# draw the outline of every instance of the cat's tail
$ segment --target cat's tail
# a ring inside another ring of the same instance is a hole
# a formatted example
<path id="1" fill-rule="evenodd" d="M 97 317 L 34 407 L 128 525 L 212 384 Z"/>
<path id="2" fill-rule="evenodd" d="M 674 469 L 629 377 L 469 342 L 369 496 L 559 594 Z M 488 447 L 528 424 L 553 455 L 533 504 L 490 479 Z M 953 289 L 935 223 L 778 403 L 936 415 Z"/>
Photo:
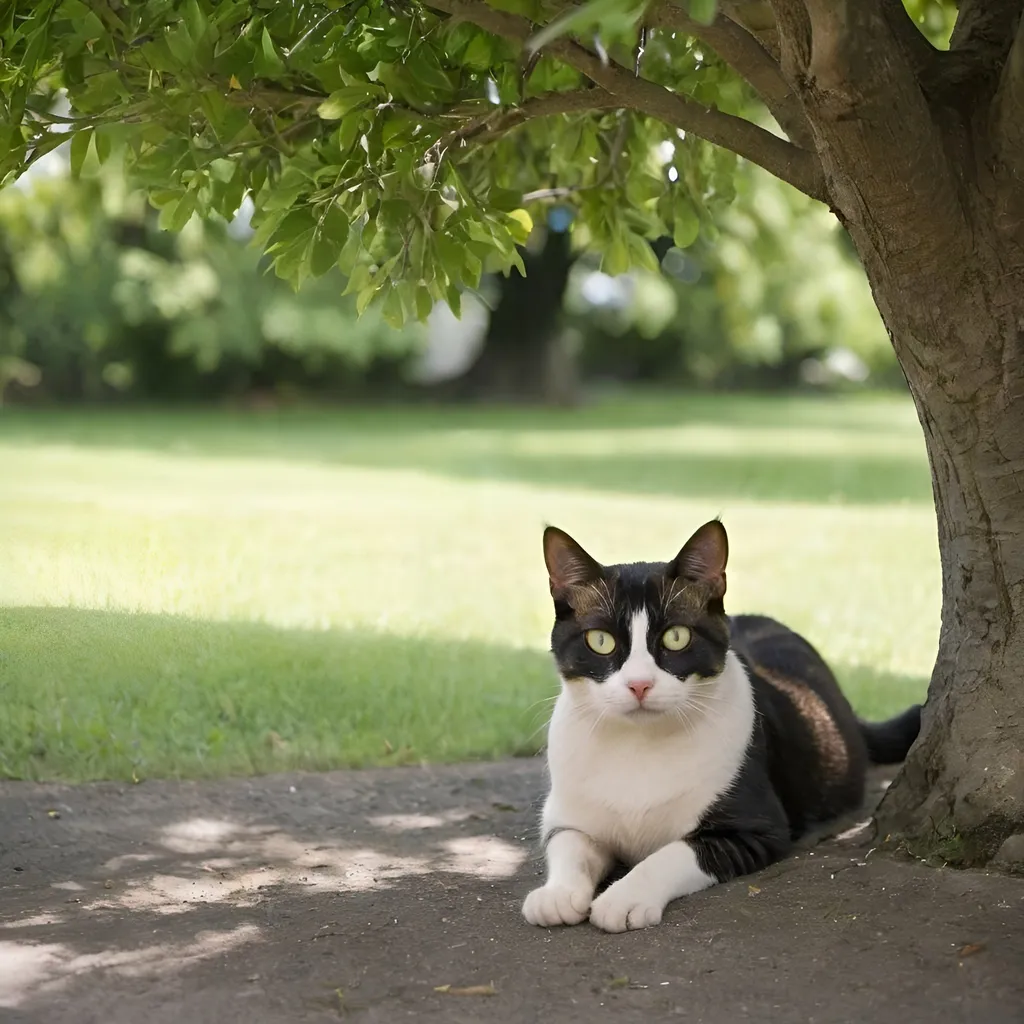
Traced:
<path id="1" fill-rule="evenodd" d="M 903 761 L 920 730 L 921 712 L 921 705 L 915 704 L 897 716 L 884 722 L 859 722 L 860 728 L 866 743 L 869 757 L 872 763 L 880 765 L 896 764 Z"/>

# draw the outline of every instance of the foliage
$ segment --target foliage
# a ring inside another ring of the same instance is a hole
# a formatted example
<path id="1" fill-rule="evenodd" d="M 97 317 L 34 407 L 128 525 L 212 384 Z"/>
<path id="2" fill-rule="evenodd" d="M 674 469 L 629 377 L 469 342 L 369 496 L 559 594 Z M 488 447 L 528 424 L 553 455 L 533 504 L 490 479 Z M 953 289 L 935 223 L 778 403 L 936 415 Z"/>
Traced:
<path id="1" fill-rule="evenodd" d="M 209 394 L 261 382 L 318 377 L 329 382 L 359 376 L 380 360 L 396 362 L 419 348 L 422 331 L 393 332 L 375 314 L 357 320 L 353 300 L 339 298 L 344 282 L 336 270 L 298 295 L 270 274 L 258 252 L 231 236 L 224 222 L 191 220 L 177 236 L 159 230 L 156 215 L 141 196 L 130 192 L 117 168 L 108 165 L 100 175 L 71 185 L 61 177 L 39 178 L 28 188 L 6 189 L 0 196 L 0 264 L 4 269 L 0 300 L 0 376 L 29 384 L 42 383 L 42 392 L 56 397 L 93 397 L 116 392 L 155 396 Z"/>
<path id="2" fill-rule="evenodd" d="M 637 295 L 621 312 L 602 308 L 587 318 L 583 356 L 585 369 L 665 382 L 674 378 L 705 384 L 792 383 L 799 380 L 803 360 L 827 358 L 841 352 L 855 355 L 873 383 L 902 383 L 892 348 L 857 258 L 834 216 L 795 190 L 748 163 L 737 172 L 737 200 L 715 218 L 719 234 L 714 244 L 700 239 L 687 250 L 669 249 L 662 260 L 666 273 L 655 276 L 640 272 L 635 275 Z M 577 288 L 569 301 L 577 311 L 583 307 Z"/>
<path id="3" fill-rule="evenodd" d="M 74 169 L 122 158 L 159 208 L 161 226 L 182 229 L 193 215 L 231 217 L 248 193 L 256 206 L 253 222 L 278 274 L 296 285 L 340 265 L 360 311 L 376 299 L 389 323 L 426 316 L 435 301 L 445 298 L 458 310 L 460 288 L 477 286 L 484 270 L 507 271 L 521 262 L 515 246 L 526 238 L 552 189 L 569 190 L 578 221 L 574 242 L 599 251 L 609 272 L 656 264 L 646 241 L 669 232 L 682 247 L 714 231 L 709 212 L 732 198 L 735 156 L 647 115 L 589 108 L 617 106 L 588 87 L 580 72 L 544 52 L 524 76 L 520 46 L 426 3 L 359 0 L 312 3 L 228 0 L 151 0 L 136 4 L 90 0 L 18 0 L 6 3 L 0 26 L 0 136 L 0 180 L 11 182 L 25 166 L 62 141 L 50 127 L 71 128 Z M 697 41 L 667 30 L 649 34 L 644 57 L 645 74 L 723 112 L 739 114 L 755 109 L 748 89 Z M 600 46 L 631 64 L 637 20 L 608 10 Z M 557 9 L 537 0 L 503 0 L 501 7 L 546 22 Z M 73 107 L 71 119 L 52 113 L 55 93 L 63 87 Z"/>
<path id="4" fill-rule="evenodd" d="M 922 439 L 909 396 L 841 396 L 822 400 L 669 394 L 595 403 L 572 414 L 536 409 L 401 408 L 278 412 L 10 409 L 0 419 L 0 458 L 5 476 L 0 512 L 0 776 L 121 779 L 469 759 L 535 751 L 556 681 L 546 650 L 551 608 L 538 541 L 543 522 L 559 522 L 607 560 L 669 557 L 694 524 L 722 511 L 731 539 L 730 606 L 737 611 L 769 609 L 812 639 L 831 661 L 860 712 L 881 717 L 922 695 L 939 624 L 936 539 Z M 898 579 L 900 601 L 878 599 Z"/>

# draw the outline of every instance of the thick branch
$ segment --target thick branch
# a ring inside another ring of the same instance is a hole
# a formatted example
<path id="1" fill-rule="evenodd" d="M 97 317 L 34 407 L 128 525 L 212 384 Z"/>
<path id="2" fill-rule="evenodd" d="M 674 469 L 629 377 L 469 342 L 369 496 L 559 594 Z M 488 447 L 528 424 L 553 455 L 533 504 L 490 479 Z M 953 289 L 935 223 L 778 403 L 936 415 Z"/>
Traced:
<path id="1" fill-rule="evenodd" d="M 720 0 L 719 7 L 727 18 L 744 29 L 757 39 L 766 51 L 778 62 L 780 56 L 778 33 L 773 11 L 767 0 Z"/>
<path id="2" fill-rule="evenodd" d="M 1014 36 L 1014 30 L 1024 8 L 1024 0 L 961 0 L 959 11 L 950 41 L 950 53 L 968 58 L 977 65 L 988 64 L 987 70 L 996 70 L 1002 66 Z"/>
<path id="3" fill-rule="evenodd" d="M 652 12 L 651 23 L 699 39 L 709 47 L 740 76 L 748 82 L 792 141 L 805 148 L 811 148 L 811 136 L 810 129 L 798 98 L 785 81 L 775 60 L 754 36 L 739 24 L 720 14 L 709 26 L 702 25 L 687 15 L 678 5 L 678 0 L 659 4 Z"/>
<path id="4" fill-rule="evenodd" d="M 994 142 L 996 154 L 1003 166 L 1019 184 L 1024 178 L 1024 15 L 1019 17 L 1009 54 L 1003 69 L 994 105 Z"/>
<path id="5" fill-rule="evenodd" d="M 942 132 L 918 79 L 886 17 L 884 0 L 772 0 L 782 36 L 783 51 L 795 55 L 797 86 L 802 89 L 805 108 L 814 125 L 830 192 L 848 227 L 866 250 L 875 249 L 882 255 L 881 266 L 904 287 L 933 287 L 936 267 L 969 260 L 971 238 Z M 809 17 L 802 24 L 799 8 Z"/>
<path id="6" fill-rule="evenodd" d="M 816 156 L 744 119 L 723 113 L 639 77 L 615 62 L 605 62 L 596 54 L 569 39 L 562 38 L 553 42 L 545 51 L 577 70 L 618 99 L 621 106 L 650 116 L 730 150 L 764 168 L 812 197 L 825 200 L 825 193 L 819 165 Z M 477 25 L 493 34 L 524 44 L 533 34 L 533 25 L 526 19 L 493 9 L 481 0 L 424 0 L 426 5 Z"/>
<path id="7" fill-rule="evenodd" d="M 915 74 L 929 86 L 939 73 L 939 53 L 917 27 L 906 10 L 902 0 L 883 0 L 882 5 L 883 14 L 894 37 Z"/>
<path id="8" fill-rule="evenodd" d="M 811 36 L 811 28 L 807 10 L 802 0 L 770 0 L 770 6 L 775 18 L 782 73 L 788 82 L 795 87 L 801 82 L 810 62 Z"/>

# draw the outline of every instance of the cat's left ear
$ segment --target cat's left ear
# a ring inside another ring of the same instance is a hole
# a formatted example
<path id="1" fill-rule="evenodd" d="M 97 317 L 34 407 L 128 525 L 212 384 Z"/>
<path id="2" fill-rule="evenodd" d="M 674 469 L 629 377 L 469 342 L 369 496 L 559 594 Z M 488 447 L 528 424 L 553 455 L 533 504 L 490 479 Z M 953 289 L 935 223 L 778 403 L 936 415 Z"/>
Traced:
<path id="1" fill-rule="evenodd" d="M 726 592 L 726 567 L 728 556 L 728 537 L 724 526 L 717 518 L 701 526 L 686 543 L 671 564 L 669 570 L 671 576 L 706 584 L 711 588 L 713 596 L 720 599 Z"/>
<path id="2" fill-rule="evenodd" d="M 571 587 L 595 582 L 603 576 L 603 566 L 593 558 L 567 533 L 550 525 L 544 531 L 543 540 L 544 556 L 548 572 L 551 593 L 556 599 L 564 596 Z"/>

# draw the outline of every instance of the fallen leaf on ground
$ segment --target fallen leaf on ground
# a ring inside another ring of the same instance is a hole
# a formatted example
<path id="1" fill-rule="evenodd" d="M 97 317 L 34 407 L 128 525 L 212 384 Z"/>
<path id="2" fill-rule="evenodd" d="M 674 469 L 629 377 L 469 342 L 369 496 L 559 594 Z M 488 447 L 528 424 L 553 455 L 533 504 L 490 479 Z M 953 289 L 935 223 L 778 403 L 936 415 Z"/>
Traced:
<path id="1" fill-rule="evenodd" d="M 628 976 L 622 976 L 609 980 L 608 987 L 613 989 L 626 987 L 630 984 L 630 980 Z"/>
<path id="2" fill-rule="evenodd" d="M 967 957 L 975 954 L 985 949 L 985 945 L 982 943 L 971 943 L 963 946 L 959 951 L 959 957 Z"/>
<path id="3" fill-rule="evenodd" d="M 753 896 L 761 892 L 760 887 L 753 885 L 748 885 L 748 895 Z"/>
<path id="4" fill-rule="evenodd" d="M 449 984 L 434 987 L 434 991 L 440 993 L 453 995 L 470 996 L 492 996 L 497 994 L 496 990 L 492 982 L 486 985 L 477 985 L 465 987 L 454 987 Z"/>

